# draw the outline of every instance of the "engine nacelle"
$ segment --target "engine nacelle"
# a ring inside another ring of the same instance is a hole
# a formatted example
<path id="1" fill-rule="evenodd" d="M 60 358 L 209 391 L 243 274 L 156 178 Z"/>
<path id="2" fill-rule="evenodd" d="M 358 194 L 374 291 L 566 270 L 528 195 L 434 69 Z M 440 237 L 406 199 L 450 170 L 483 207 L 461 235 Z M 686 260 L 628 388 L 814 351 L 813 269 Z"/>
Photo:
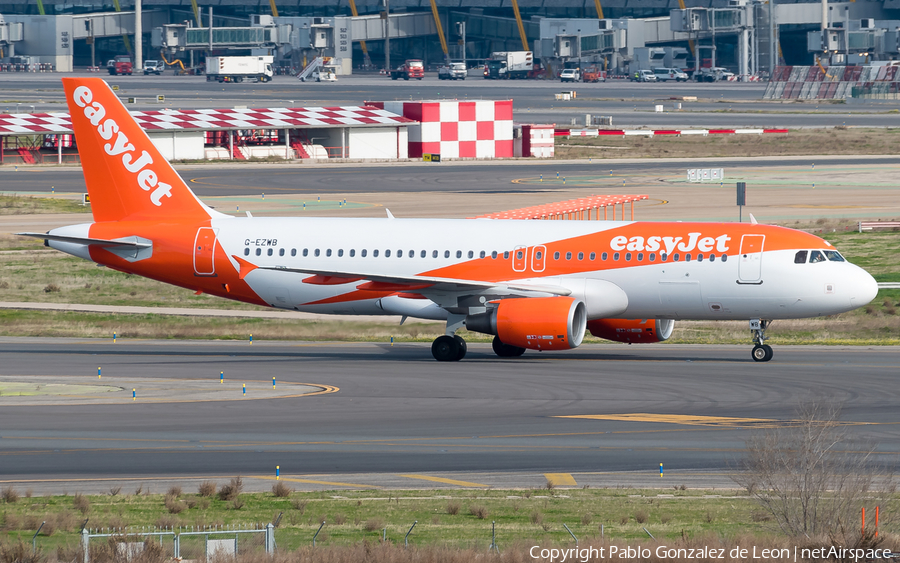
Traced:
<path id="1" fill-rule="evenodd" d="M 666 341 L 671 335 L 674 327 L 674 319 L 650 319 L 636 320 L 614 319 L 598 319 L 587 322 L 587 327 L 591 334 L 597 337 L 618 342 L 635 343 L 649 343 Z"/>
<path id="2" fill-rule="evenodd" d="M 538 350 L 558 350 L 575 348 L 581 344 L 587 322 L 586 308 L 582 301 L 568 297 L 547 297 L 543 298 L 514 298 L 501 300 L 496 308 L 487 313 L 468 316 L 465 321 L 468 330 L 496 335 L 503 343 L 523 348 Z"/>

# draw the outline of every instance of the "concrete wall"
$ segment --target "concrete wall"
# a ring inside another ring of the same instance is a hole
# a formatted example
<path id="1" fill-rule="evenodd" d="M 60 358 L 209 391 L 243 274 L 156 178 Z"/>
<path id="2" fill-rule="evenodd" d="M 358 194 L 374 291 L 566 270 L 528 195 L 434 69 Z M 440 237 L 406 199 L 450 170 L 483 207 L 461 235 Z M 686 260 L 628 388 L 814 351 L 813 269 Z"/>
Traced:
<path id="1" fill-rule="evenodd" d="M 349 157 L 356 159 L 384 159 L 407 158 L 408 154 L 408 140 L 406 127 L 386 127 L 382 128 L 349 129 Z"/>
<path id="2" fill-rule="evenodd" d="M 149 137 L 160 152 L 167 160 L 196 160 L 203 160 L 206 156 L 204 149 L 204 133 L 201 131 L 168 131 L 166 132 L 148 132 Z"/>

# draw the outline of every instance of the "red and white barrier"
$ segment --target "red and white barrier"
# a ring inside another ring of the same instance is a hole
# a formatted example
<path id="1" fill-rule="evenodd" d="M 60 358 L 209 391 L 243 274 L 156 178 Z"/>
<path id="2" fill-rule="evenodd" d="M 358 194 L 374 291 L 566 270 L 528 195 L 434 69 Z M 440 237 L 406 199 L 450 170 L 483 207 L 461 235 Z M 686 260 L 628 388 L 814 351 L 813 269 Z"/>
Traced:
<path id="1" fill-rule="evenodd" d="M 555 136 L 575 137 L 610 136 L 644 136 L 648 137 L 672 135 L 676 136 L 689 135 L 723 135 L 746 134 L 788 134 L 788 129 L 755 129 L 699 129 L 677 130 L 615 130 L 593 129 L 554 129 Z"/>

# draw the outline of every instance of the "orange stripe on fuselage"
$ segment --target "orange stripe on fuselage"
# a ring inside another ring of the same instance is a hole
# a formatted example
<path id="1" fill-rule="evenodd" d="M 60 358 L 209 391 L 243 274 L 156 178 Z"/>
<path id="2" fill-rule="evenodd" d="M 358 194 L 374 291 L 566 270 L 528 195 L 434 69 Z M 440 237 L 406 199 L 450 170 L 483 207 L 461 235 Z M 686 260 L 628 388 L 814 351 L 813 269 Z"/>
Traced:
<path id="1" fill-rule="evenodd" d="M 646 255 L 653 251 L 658 255 L 674 242 L 676 247 L 671 252 L 736 255 L 740 252 L 741 237 L 746 234 L 762 234 L 766 236 L 764 251 L 831 247 L 823 239 L 804 232 L 777 226 L 724 223 L 668 223 L 636 222 L 599 232 L 542 244 L 546 249 L 543 271 L 537 272 L 532 269 L 534 246 L 527 247 L 525 271 L 513 271 L 514 250 L 509 248 L 510 256 L 505 260 L 501 252 L 496 260 L 488 256 L 424 272 L 419 275 L 474 281 L 497 282 L 508 280 L 555 276 L 653 265 L 661 262 L 649 262 Z M 645 261 L 599 260 L 602 252 L 610 253 L 645 252 Z M 712 239 L 712 250 L 701 250 L 698 247 L 703 239 Z M 652 250 L 647 249 L 651 237 L 660 237 L 659 248 Z M 587 258 L 593 251 L 598 255 L 593 262 Z M 552 259 L 556 252 L 560 252 L 560 260 Z M 573 255 L 569 261 L 564 258 L 569 251 Z M 576 259 L 579 252 L 585 253 L 582 260 Z"/>

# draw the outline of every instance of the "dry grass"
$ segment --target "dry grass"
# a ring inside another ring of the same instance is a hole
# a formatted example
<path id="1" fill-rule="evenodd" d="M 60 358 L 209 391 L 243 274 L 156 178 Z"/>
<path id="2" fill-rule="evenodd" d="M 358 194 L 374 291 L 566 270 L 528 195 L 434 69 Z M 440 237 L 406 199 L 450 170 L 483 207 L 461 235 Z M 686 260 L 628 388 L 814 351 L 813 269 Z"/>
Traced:
<path id="1" fill-rule="evenodd" d="M 219 499 L 225 501 L 232 501 L 239 497 L 239 496 L 243 490 L 243 482 L 241 476 L 234 477 L 229 483 L 225 485 L 219 490 L 218 495 Z"/>
<path id="2" fill-rule="evenodd" d="M 447 509 L 446 507 L 447 514 L 452 515 L 457 515 L 460 510 L 460 503 L 451 501 L 447 505 Z"/>
<path id="3" fill-rule="evenodd" d="M 85 496 L 80 493 L 76 493 L 73 499 L 73 507 L 84 515 L 88 514 L 91 509 L 91 503 L 89 499 Z"/>
<path id="4" fill-rule="evenodd" d="M 555 152 L 556 158 L 564 159 L 579 158 L 689 158 L 806 155 L 820 155 L 824 153 L 838 155 L 900 154 L 900 129 L 855 129 L 831 129 L 824 132 L 817 130 L 792 130 L 786 135 L 714 135 L 706 137 L 692 135 L 683 137 L 665 136 L 646 138 L 638 136 L 621 137 L 617 136 L 558 138 Z M 760 115 L 759 123 L 777 127 L 778 117 L 773 115 Z"/>
<path id="5" fill-rule="evenodd" d="M 216 483 L 211 481 L 203 481 L 199 486 L 198 490 L 198 494 L 202 497 L 211 497 L 216 495 L 216 491 L 217 487 Z"/>
<path id="6" fill-rule="evenodd" d="M 2 494 L 0 494 L 5 503 L 10 504 L 16 503 L 19 499 L 19 494 L 15 488 L 10 485 L 6 487 L 2 490 Z"/>
<path id="7" fill-rule="evenodd" d="M 486 507 L 482 505 L 474 505 L 469 508 L 469 514 L 481 520 L 486 519 L 488 515 L 488 511 Z"/>
<path id="8" fill-rule="evenodd" d="M 275 497 L 282 498 L 286 498 L 290 496 L 294 489 L 289 486 L 281 481 L 277 481 L 272 487 L 272 492 Z"/>

